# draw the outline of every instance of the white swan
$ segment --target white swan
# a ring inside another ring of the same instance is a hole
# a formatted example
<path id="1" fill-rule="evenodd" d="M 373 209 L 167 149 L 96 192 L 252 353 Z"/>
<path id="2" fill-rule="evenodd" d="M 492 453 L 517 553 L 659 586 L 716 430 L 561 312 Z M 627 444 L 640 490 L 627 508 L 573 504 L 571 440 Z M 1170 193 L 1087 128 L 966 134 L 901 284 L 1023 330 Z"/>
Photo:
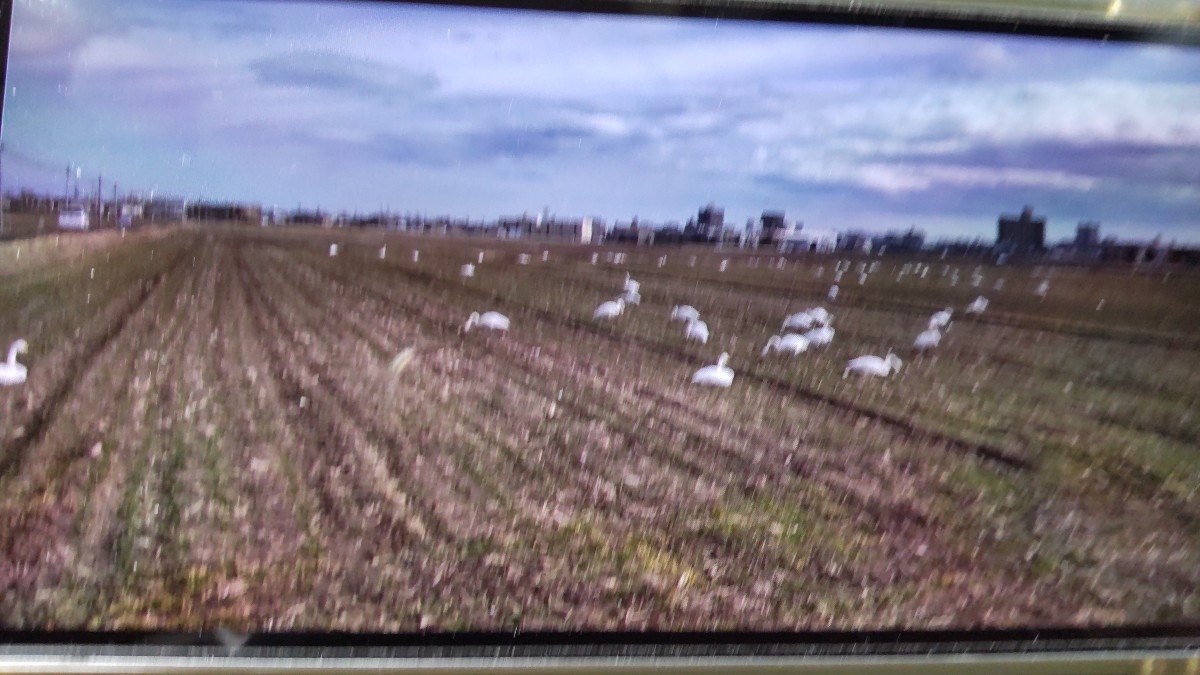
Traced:
<path id="1" fill-rule="evenodd" d="M 475 265 L 469 263 L 462 266 L 460 272 L 461 276 L 466 277 L 473 277 L 475 272 Z"/>
<path id="2" fill-rule="evenodd" d="M 703 367 L 694 374 L 691 381 L 693 384 L 697 384 L 709 386 L 728 387 L 731 385 L 734 377 L 734 372 L 726 366 L 729 357 L 729 353 L 722 353 L 719 358 L 717 364 Z"/>
<path id="3" fill-rule="evenodd" d="M 929 328 L 918 335 L 913 344 L 913 348 L 918 350 L 929 349 L 935 347 L 940 343 L 941 335 L 937 327 L 931 324 Z"/>
<path id="4" fill-rule="evenodd" d="M 698 319 L 693 319 L 688 321 L 685 331 L 685 338 L 689 340 L 694 340 L 703 343 L 707 343 L 710 334 L 706 323 Z"/>
<path id="5" fill-rule="evenodd" d="M 640 294 L 636 291 L 627 290 L 621 297 L 624 303 L 628 305 L 640 305 Z"/>
<path id="6" fill-rule="evenodd" d="M 811 328 L 817 322 L 809 312 L 798 312 L 785 318 L 782 326 L 782 330 L 793 329 L 799 329 L 806 330 Z"/>
<path id="7" fill-rule="evenodd" d="M 772 336 L 760 355 L 765 357 L 772 349 L 777 351 L 790 352 L 794 355 L 804 352 L 808 349 L 809 341 L 804 335 L 792 333 L 781 336 Z"/>
<path id="8" fill-rule="evenodd" d="M 828 325 L 831 321 L 833 317 L 822 307 L 816 307 L 806 310 L 808 315 L 811 316 L 814 322 L 824 325 Z"/>
<path id="9" fill-rule="evenodd" d="M 675 306 L 672 310 L 670 318 L 673 320 L 678 320 L 689 321 L 699 319 L 699 311 L 690 305 L 684 305 L 680 306 Z"/>
<path id="10" fill-rule="evenodd" d="M 843 374 L 843 378 L 847 377 L 850 372 L 854 372 L 885 377 L 891 373 L 899 370 L 902 364 L 901 360 L 890 351 L 885 357 L 880 357 L 871 355 L 858 357 L 849 361 Z"/>
<path id="11" fill-rule="evenodd" d="M 989 300 L 982 296 L 978 296 L 966 309 L 966 314 L 981 314 L 987 309 Z"/>
<path id="12" fill-rule="evenodd" d="M 474 311 L 469 317 L 463 329 L 464 331 L 468 331 L 475 325 L 492 330 L 505 331 L 509 330 L 510 324 L 509 318 L 504 315 L 494 311 L 489 311 L 482 314 Z"/>
<path id="13" fill-rule="evenodd" d="M 623 311 L 625 303 L 623 299 L 619 298 L 615 300 L 602 303 L 595 311 L 593 315 L 593 319 L 610 319 L 619 316 Z"/>
<path id="14" fill-rule="evenodd" d="M 629 292 L 638 293 L 640 290 L 640 283 L 632 279 L 630 275 L 627 272 L 626 275 L 623 290 Z"/>
<path id="15" fill-rule="evenodd" d="M 0 364 L 0 386 L 15 385 L 21 384 L 25 382 L 27 375 L 27 369 L 24 365 L 17 363 L 16 359 L 18 354 L 26 353 L 28 346 L 24 339 L 17 339 L 10 347 L 7 360 L 5 363 Z"/>
<path id="16" fill-rule="evenodd" d="M 836 283 L 830 287 L 828 294 L 828 299 L 831 301 L 835 301 L 837 298 L 840 290 L 838 285 Z"/>
<path id="17" fill-rule="evenodd" d="M 948 325 L 952 317 L 953 309 L 948 306 L 946 309 L 936 312 L 931 316 L 930 321 L 931 327 L 936 327 L 940 328 Z"/>
<path id="18" fill-rule="evenodd" d="M 827 325 L 810 330 L 803 335 L 809 342 L 810 346 L 822 346 L 831 343 L 835 333 L 834 329 Z"/>

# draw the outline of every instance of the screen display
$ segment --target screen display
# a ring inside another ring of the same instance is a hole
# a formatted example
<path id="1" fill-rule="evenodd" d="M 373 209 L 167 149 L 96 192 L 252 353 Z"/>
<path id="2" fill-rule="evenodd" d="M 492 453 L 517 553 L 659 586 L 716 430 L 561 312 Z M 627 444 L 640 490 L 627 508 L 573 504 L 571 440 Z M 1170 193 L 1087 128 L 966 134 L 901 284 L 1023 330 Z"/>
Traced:
<path id="1" fill-rule="evenodd" d="M 474 631 L 779 631 L 1146 626 L 1200 621 L 1200 51 L 1182 46 L 816 24 L 353 2 L 18 0 L 13 8 L 0 156 L 0 532 L 0 628 L 20 630 Z"/>

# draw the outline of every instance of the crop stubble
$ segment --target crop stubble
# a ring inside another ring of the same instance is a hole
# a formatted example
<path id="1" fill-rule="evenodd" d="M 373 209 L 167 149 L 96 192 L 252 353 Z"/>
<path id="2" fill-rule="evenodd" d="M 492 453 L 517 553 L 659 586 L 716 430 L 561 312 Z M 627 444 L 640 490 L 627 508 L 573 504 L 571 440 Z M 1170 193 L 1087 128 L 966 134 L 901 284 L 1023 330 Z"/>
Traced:
<path id="1" fill-rule="evenodd" d="M 1170 553 L 1195 534 L 1164 534 L 1193 515 L 1194 501 L 1161 493 L 1162 475 L 1131 459 L 1098 462 L 1141 486 L 1131 504 L 1106 481 L 1056 487 L 1048 470 L 1087 466 L 1091 456 L 1012 446 L 1012 434 L 944 431 L 933 411 L 917 426 L 901 413 L 901 384 L 876 391 L 813 373 L 818 366 L 756 362 L 756 351 L 798 284 L 769 293 L 642 269 L 644 306 L 630 309 L 629 325 L 595 326 L 586 317 L 615 273 L 569 262 L 533 269 L 481 267 L 491 283 L 456 279 L 455 243 L 417 240 L 425 251 L 419 266 L 400 254 L 382 262 L 352 239 L 336 259 L 321 254 L 323 235 L 183 231 L 170 240 L 182 256 L 131 291 L 133 309 L 98 323 L 99 346 L 36 364 L 63 376 L 28 409 L 7 391 L 0 405 L 34 432 L 4 445 L 9 485 L 42 499 L 3 501 L 6 600 L 0 608 L 18 625 L 183 628 L 215 625 L 365 630 L 436 628 L 779 628 L 996 625 L 1160 618 L 1196 610 L 1189 556 Z M 974 358 L 988 368 L 982 377 L 1017 386 L 1022 371 L 1043 366 L 1004 338 L 912 362 L 920 377 L 942 376 Z M 667 309 L 698 292 L 723 331 L 741 339 L 715 348 L 673 344 L 664 325 Z M 685 386 L 689 371 L 723 346 L 745 363 L 731 392 L 697 392 Z M 845 307 L 850 344 L 874 344 L 921 312 Z M 511 335 L 459 332 L 466 314 L 489 303 L 515 317 Z M 417 358 L 400 374 L 388 370 L 392 355 L 414 346 Z M 1110 588 L 1139 564 L 1138 589 Z M 947 377 L 947 401 L 960 399 L 969 386 Z M 1061 361 L 1059 378 L 1086 375 L 1086 366 Z M 1153 523 L 1158 538 L 1135 538 L 1134 522 Z M 86 455 L 96 438 L 104 450 L 97 459 Z M 820 358 L 836 361 L 850 345 Z M 984 337 L 985 324 L 962 327 Z"/>

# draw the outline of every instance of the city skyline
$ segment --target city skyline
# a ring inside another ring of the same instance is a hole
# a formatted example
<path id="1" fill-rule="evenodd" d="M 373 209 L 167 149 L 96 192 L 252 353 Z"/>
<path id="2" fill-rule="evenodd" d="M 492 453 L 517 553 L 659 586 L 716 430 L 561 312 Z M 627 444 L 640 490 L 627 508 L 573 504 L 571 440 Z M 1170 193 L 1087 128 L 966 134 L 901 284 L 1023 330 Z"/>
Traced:
<path id="1" fill-rule="evenodd" d="M 378 210 L 443 214 L 482 220 L 547 210 L 562 216 L 683 223 L 707 202 L 722 206 L 733 225 L 775 209 L 812 228 L 874 231 L 922 229 L 930 239 L 994 237 L 997 217 L 1031 205 L 1048 220 L 1047 241 L 1069 238 L 1080 221 L 1097 221 L 1107 236 L 1200 243 L 1200 121 L 1191 111 L 1200 94 L 1200 49 L 922 31 L 351 3 L 177 2 L 64 2 L 15 5 L 4 105 L 4 189 L 62 193 L 66 164 L 80 167 L 85 192 L 103 173 L 105 187 L 190 197 L 364 213 Z"/>

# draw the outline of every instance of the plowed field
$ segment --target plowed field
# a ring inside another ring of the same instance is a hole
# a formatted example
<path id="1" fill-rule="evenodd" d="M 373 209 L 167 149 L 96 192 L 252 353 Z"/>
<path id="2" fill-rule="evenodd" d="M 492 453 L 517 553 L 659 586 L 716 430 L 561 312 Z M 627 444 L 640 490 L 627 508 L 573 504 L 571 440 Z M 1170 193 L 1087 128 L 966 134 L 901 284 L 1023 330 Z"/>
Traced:
<path id="1" fill-rule="evenodd" d="M 0 389 L 0 613 L 6 628 L 297 629 L 370 631 L 555 629 L 776 630 L 1146 624 L 1200 619 L 1200 311 L 1197 273 L 981 267 L 982 284 L 972 287 L 969 265 L 932 261 L 926 275 L 898 275 L 902 261 L 887 257 L 861 286 L 854 261 L 835 303 L 824 298 L 839 259 L 681 249 L 627 249 L 620 265 L 609 249 L 360 232 L 181 227 L 128 234 L 51 235 L 0 245 L 0 342 L 28 339 L 28 383 Z M 834 313 L 835 342 L 798 356 L 758 355 L 785 315 L 820 303 Z M 841 377 L 847 358 L 892 348 L 906 361 L 891 379 Z M 936 351 L 915 356 L 909 347 L 932 311 L 956 306 L 955 321 Z M 610 323 L 591 320 L 595 306 L 620 294 L 626 272 L 641 282 L 642 303 Z M 685 342 L 670 307 L 686 302 L 699 308 L 714 335 L 707 344 Z M 689 376 L 726 350 L 736 377 L 728 390 L 693 387 Z M 508 334 L 461 329 L 469 313 L 498 310 L 513 320 Z M 965 304 L 981 293 L 992 300 L 982 317 L 963 316 Z M 1032 290 L 1045 278 L 1053 285 L 1043 301 Z M 952 286 L 945 273 L 956 266 L 964 278 Z M 410 348 L 411 360 L 392 368 L 393 358 Z"/>

